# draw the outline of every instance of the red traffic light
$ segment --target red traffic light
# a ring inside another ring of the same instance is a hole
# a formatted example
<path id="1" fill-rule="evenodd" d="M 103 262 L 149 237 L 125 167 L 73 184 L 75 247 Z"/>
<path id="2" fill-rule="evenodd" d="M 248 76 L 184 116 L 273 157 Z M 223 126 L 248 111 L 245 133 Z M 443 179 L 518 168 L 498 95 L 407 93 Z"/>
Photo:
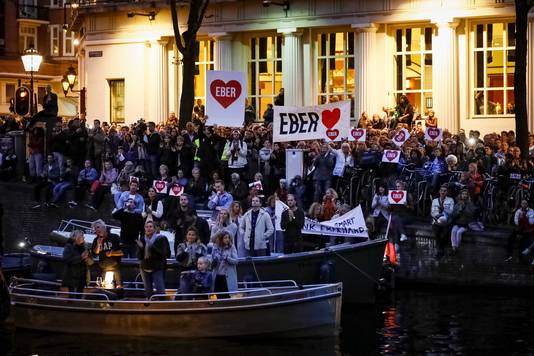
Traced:
<path id="1" fill-rule="evenodd" d="M 29 89 L 23 86 L 22 86 L 18 88 L 17 89 L 15 93 L 15 101 L 14 105 L 15 111 L 18 115 L 23 116 L 25 116 L 29 114 L 30 110 L 30 96 L 31 94 Z"/>

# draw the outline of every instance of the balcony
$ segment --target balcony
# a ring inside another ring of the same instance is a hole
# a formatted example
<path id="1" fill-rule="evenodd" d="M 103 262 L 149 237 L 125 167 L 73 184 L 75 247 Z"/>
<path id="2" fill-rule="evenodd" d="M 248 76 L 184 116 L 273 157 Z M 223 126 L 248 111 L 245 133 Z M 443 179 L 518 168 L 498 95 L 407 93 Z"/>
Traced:
<path id="1" fill-rule="evenodd" d="M 48 7 L 39 6 L 24 4 L 19 3 L 17 7 L 18 11 L 17 12 L 17 20 L 31 20 L 43 22 L 49 22 L 49 11 Z"/>

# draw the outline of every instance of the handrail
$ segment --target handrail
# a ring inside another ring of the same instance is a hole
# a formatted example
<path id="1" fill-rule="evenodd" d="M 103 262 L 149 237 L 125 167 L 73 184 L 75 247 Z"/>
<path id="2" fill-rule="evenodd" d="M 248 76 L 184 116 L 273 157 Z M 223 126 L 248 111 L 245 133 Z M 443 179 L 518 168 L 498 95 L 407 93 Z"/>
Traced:
<path id="1" fill-rule="evenodd" d="M 37 293 L 52 294 L 58 295 L 59 294 L 73 295 L 88 296 L 93 296 L 104 297 L 102 298 L 109 302 L 109 298 L 106 294 L 98 293 L 73 292 L 59 291 L 54 291 L 46 290 L 31 288 L 23 288 L 16 286 L 12 288 L 14 290 L 11 292 L 24 291 L 32 291 Z M 34 297 L 38 297 L 41 295 L 31 294 L 20 294 Z"/>
<path id="2" fill-rule="evenodd" d="M 293 280 L 270 280 L 266 281 L 246 281 L 238 282 L 238 285 L 244 285 L 245 287 L 245 289 L 248 284 L 254 285 L 257 284 L 276 284 L 287 283 L 291 284 L 290 286 L 298 287 L 297 283 Z"/>
<path id="3" fill-rule="evenodd" d="M 252 289 L 248 289 L 242 290 L 244 289 L 234 291 L 224 292 L 199 293 L 182 293 L 171 295 L 173 294 L 153 294 L 149 299 L 149 301 L 154 301 L 153 297 L 167 297 L 172 296 L 177 297 L 194 296 L 198 297 L 199 296 L 206 296 L 217 295 L 215 296 L 222 295 L 228 295 L 240 293 L 247 293 L 258 292 L 262 291 L 263 292 L 267 292 L 266 296 L 267 295 L 272 295 L 272 293 L 269 289 L 265 288 L 256 288 Z"/>
<path id="4" fill-rule="evenodd" d="M 62 283 L 57 282 L 47 281 L 32 279 L 25 278 L 13 277 L 11 280 L 10 288 L 11 286 L 15 287 L 20 284 L 15 284 L 14 286 L 14 283 L 19 282 L 25 282 L 42 284 L 46 285 L 59 286 L 60 288 L 61 284 Z"/>
<path id="5" fill-rule="evenodd" d="M 69 220 L 62 220 L 61 222 L 58 230 L 63 231 L 64 231 L 70 226 L 80 227 L 80 228 L 93 230 L 91 225 L 94 222 L 77 219 L 71 219 Z M 118 226 L 106 224 L 104 225 L 108 228 L 115 229 L 120 229 L 120 227 Z"/>

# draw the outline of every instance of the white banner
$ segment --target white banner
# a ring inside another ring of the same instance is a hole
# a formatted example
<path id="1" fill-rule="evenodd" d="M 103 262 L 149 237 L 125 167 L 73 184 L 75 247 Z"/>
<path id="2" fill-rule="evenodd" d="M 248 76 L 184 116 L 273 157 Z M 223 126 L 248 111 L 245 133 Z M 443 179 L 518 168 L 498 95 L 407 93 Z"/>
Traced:
<path id="1" fill-rule="evenodd" d="M 425 140 L 436 141 L 442 141 L 443 137 L 443 130 L 439 128 L 427 127 L 425 131 Z"/>
<path id="2" fill-rule="evenodd" d="M 407 195 L 406 191 L 402 190 L 390 190 L 388 194 L 388 200 L 389 204 L 397 205 L 401 205 L 406 204 L 407 196 Z"/>
<path id="3" fill-rule="evenodd" d="M 304 140 L 308 140 L 323 139 L 327 141 L 339 141 L 349 136 L 350 126 L 350 101 L 343 101 L 316 106 L 302 107 L 280 106 L 274 106 L 273 137 L 273 142 L 282 142 Z"/>
<path id="4" fill-rule="evenodd" d="M 153 188 L 155 189 L 156 193 L 162 194 L 166 193 L 167 183 L 164 181 L 159 180 L 155 180 L 154 182 L 153 180 Z"/>
<path id="5" fill-rule="evenodd" d="M 407 129 L 403 128 L 397 132 L 393 137 L 392 139 L 393 143 L 399 147 L 399 148 L 409 139 L 410 135 L 409 131 Z"/>
<path id="6" fill-rule="evenodd" d="M 171 196 L 176 196 L 174 197 L 180 196 L 182 195 L 184 191 L 184 187 L 178 184 L 174 184 L 169 190 L 168 195 Z"/>
<path id="7" fill-rule="evenodd" d="M 356 128 L 352 127 L 350 131 L 350 135 L 348 137 L 348 141 L 365 142 L 366 140 L 366 138 L 367 130 L 363 128 Z"/>
<path id="8" fill-rule="evenodd" d="M 242 127 L 244 121 L 245 105 L 245 99 L 247 92 L 247 86 L 244 72 L 207 71 L 206 80 L 206 112 L 207 120 L 206 125 L 211 126 L 215 124 L 228 127 Z"/>
<path id="9" fill-rule="evenodd" d="M 398 163 L 400 158 L 400 155 L 401 151 L 399 150 L 384 150 L 384 152 L 382 158 L 382 162 L 391 163 Z"/>
<path id="10" fill-rule="evenodd" d="M 302 230 L 302 234 L 310 234 L 332 236 L 355 237 L 368 237 L 368 233 L 361 206 L 357 206 L 357 207 L 343 215 L 335 219 L 328 221 L 318 222 L 305 217 L 305 225 Z M 287 205 L 277 199 L 275 207 L 275 227 L 277 231 L 282 231 L 280 224 L 282 214 L 284 210 L 288 209 Z"/>

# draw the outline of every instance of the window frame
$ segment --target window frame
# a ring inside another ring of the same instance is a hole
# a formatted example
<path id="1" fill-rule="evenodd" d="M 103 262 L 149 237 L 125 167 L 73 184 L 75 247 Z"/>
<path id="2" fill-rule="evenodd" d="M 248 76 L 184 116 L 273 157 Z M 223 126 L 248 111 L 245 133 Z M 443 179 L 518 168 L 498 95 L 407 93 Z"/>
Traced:
<path id="1" fill-rule="evenodd" d="M 10 104 L 10 100 L 13 98 L 14 98 L 17 87 L 17 83 L 15 82 L 11 82 L 7 81 L 9 82 L 4 82 L 2 86 L 3 91 L 2 94 L 3 98 L 2 99 L 2 104 L 6 105 Z M 12 97 L 8 97 L 7 91 L 7 87 L 8 85 L 12 85 L 14 89 Z"/>
<path id="2" fill-rule="evenodd" d="M 33 37 L 34 39 L 33 49 L 39 50 L 38 45 L 38 25 L 28 23 L 24 23 L 20 22 L 19 25 L 18 37 L 19 39 L 19 47 L 22 42 L 23 43 L 22 50 L 21 48 L 21 53 L 22 53 L 31 46 L 28 45 L 28 38 Z M 34 30 L 34 34 L 23 33 L 23 29 L 30 29 Z M 25 39 L 21 42 L 21 38 Z"/>
<path id="3" fill-rule="evenodd" d="M 75 48 L 74 43 L 75 33 L 72 31 L 61 31 L 63 35 L 62 36 L 62 42 L 63 44 L 62 53 L 64 57 L 71 57 L 75 55 Z M 70 40 L 70 46 L 67 46 L 67 40 Z"/>
<path id="4" fill-rule="evenodd" d="M 314 101 L 317 105 L 321 103 L 320 98 L 326 98 L 325 103 L 329 102 L 331 96 L 338 95 L 342 95 L 345 97 L 340 100 L 352 100 L 348 96 L 355 98 L 356 92 L 358 90 L 357 83 L 357 65 L 356 61 L 357 45 L 357 33 L 354 29 L 346 28 L 329 28 L 316 31 L 313 32 L 314 44 L 314 72 L 316 76 L 314 86 Z M 326 67 L 329 68 L 331 60 L 342 59 L 344 60 L 343 76 L 343 92 L 335 92 L 331 91 L 331 87 L 327 72 L 326 81 L 326 92 L 322 93 L 320 90 L 320 80 L 321 76 L 319 63 L 321 59 L 325 59 Z M 319 35 L 327 35 L 326 47 L 329 48 L 330 38 L 330 34 L 344 33 L 344 46 L 342 55 L 329 55 L 328 50 L 324 56 L 320 54 Z M 353 88 L 352 92 L 347 90 L 348 80 L 348 63 L 349 59 L 352 59 L 354 64 L 354 69 Z M 353 33 L 353 54 L 349 54 L 349 33 Z"/>
<path id="5" fill-rule="evenodd" d="M 110 114 L 109 118 L 111 123 L 123 124 L 126 122 L 125 103 L 126 105 L 125 99 L 126 95 L 125 84 L 125 78 L 116 78 L 112 79 L 108 79 L 109 93 L 109 98 L 110 108 L 109 106 Z M 113 88 L 112 84 L 116 83 L 114 82 L 122 82 L 123 84 L 123 100 L 122 111 L 123 117 L 118 120 L 116 120 L 114 115 L 113 112 L 114 104 L 113 106 L 114 101 L 113 94 Z"/>
<path id="6" fill-rule="evenodd" d="M 434 25 L 430 23 L 414 23 L 406 25 L 392 27 L 389 33 L 393 49 L 392 53 L 393 73 L 393 86 L 391 91 L 395 105 L 397 105 L 399 95 L 420 94 L 420 102 L 416 103 L 410 101 L 415 110 L 417 108 L 417 113 L 423 116 L 426 110 L 431 110 L 434 106 L 426 107 L 426 101 L 428 97 L 431 104 L 434 95 L 433 91 L 434 81 L 434 48 L 432 42 L 434 38 L 436 29 Z M 421 70 L 420 77 L 421 84 L 419 89 L 406 89 L 407 55 L 419 55 L 421 59 L 421 63 L 425 66 L 425 56 L 430 53 L 432 59 L 431 70 L 432 75 L 430 88 L 425 90 L 426 75 L 425 70 Z M 396 37 L 398 29 L 402 31 L 402 44 L 406 44 L 406 29 L 416 29 L 417 28 L 421 30 L 419 49 L 415 51 L 413 50 L 407 51 L 404 45 L 400 52 L 397 49 L 397 41 Z M 396 61 L 395 57 L 399 55 L 402 57 L 402 66 L 403 70 L 402 77 L 402 89 L 397 89 Z M 428 27 L 431 32 L 431 49 L 427 51 L 425 40 L 425 31 Z M 425 96 L 425 94 L 430 94 L 430 96 Z"/>
<path id="7" fill-rule="evenodd" d="M 64 0 L 50 0 L 50 6 L 48 7 L 56 9 L 57 8 L 63 8 L 64 4 Z M 57 2 L 57 4 L 54 3 Z"/>
<path id="8" fill-rule="evenodd" d="M 469 30 L 469 111 L 471 118 L 476 119 L 489 119 L 508 118 L 510 119 L 515 117 L 515 113 L 511 114 L 507 113 L 507 106 L 508 102 L 507 95 L 508 90 L 514 92 L 515 82 L 513 87 L 507 86 L 508 82 L 507 77 L 507 57 L 508 51 L 515 51 L 517 46 L 508 46 L 508 24 L 512 23 L 516 23 L 515 18 L 507 18 L 497 19 L 486 19 L 470 21 L 467 25 Z M 503 86 L 499 87 L 490 87 L 487 83 L 487 53 L 492 51 L 498 51 L 503 53 Z M 503 24 L 503 45 L 499 47 L 488 47 L 487 42 L 487 24 Z M 499 92 L 503 93 L 502 113 L 488 114 L 488 97 L 487 93 L 491 91 Z M 482 87 L 477 87 L 476 82 L 476 69 L 475 58 L 477 52 L 482 52 L 484 65 L 483 74 L 483 78 L 484 82 Z M 475 114 L 475 94 L 481 91 L 484 93 L 484 114 Z M 482 34 L 483 40 L 482 47 L 476 48 L 476 29 L 477 25 L 484 25 Z M 515 72 L 515 61 L 514 63 L 514 74 Z"/>
<path id="9" fill-rule="evenodd" d="M 261 109 L 261 102 L 265 99 L 274 105 L 274 100 L 278 94 L 276 86 L 278 75 L 280 78 L 280 88 L 283 88 L 283 81 L 282 77 L 283 65 L 283 48 L 284 44 L 283 34 L 274 32 L 259 32 L 247 36 L 245 40 L 247 45 L 247 54 L 246 65 L 248 90 L 247 95 L 250 105 L 254 107 L 256 119 L 256 121 L 263 121 L 263 112 Z M 260 63 L 266 63 L 267 67 L 271 66 L 272 70 L 271 85 L 272 89 L 271 94 L 261 94 L 260 79 Z M 273 54 L 270 58 L 260 59 L 260 38 L 271 38 L 273 42 Z M 256 90 L 255 93 L 252 93 L 251 76 L 251 66 L 254 65 L 256 77 L 254 86 Z M 278 41 L 280 41 L 280 52 L 278 57 Z M 252 41 L 255 40 L 255 47 L 252 49 Z M 280 63 L 280 71 L 277 70 L 277 63 Z M 251 57 L 254 51 L 254 58 Z"/>
<path id="10" fill-rule="evenodd" d="M 206 78 L 207 72 L 211 68 L 215 69 L 215 40 L 208 38 L 201 38 L 196 40 L 199 42 L 199 50 L 201 47 L 200 43 L 204 42 L 210 46 L 203 45 L 204 55 L 204 60 L 200 61 L 200 52 L 198 56 L 199 61 L 195 61 L 195 72 L 198 65 L 199 75 L 204 70 L 204 79 Z M 204 96 L 198 96 L 196 90 L 195 91 L 194 101 L 196 106 L 196 101 L 200 98 L 205 106 L 206 102 L 206 95 L 207 91 L 206 84 L 206 80 L 204 80 L 202 84 L 200 84 L 204 86 Z M 195 74 L 195 82 L 196 78 L 197 74 Z M 213 53 L 213 56 L 210 55 Z"/>
<path id="11" fill-rule="evenodd" d="M 54 57 L 60 56 L 61 51 L 60 44 L 60 33 L 62 32 L 59 24 L 55 24 L 57 25 L 49 25 L 50 35 L 50 55 Z M 57 46 L 58 50 L 56 55 L 54 52 L 54 41 L 57 41 Z M 58 32 L 57 33 L 57 38 L 54 39 L 54 31 Z"/>

